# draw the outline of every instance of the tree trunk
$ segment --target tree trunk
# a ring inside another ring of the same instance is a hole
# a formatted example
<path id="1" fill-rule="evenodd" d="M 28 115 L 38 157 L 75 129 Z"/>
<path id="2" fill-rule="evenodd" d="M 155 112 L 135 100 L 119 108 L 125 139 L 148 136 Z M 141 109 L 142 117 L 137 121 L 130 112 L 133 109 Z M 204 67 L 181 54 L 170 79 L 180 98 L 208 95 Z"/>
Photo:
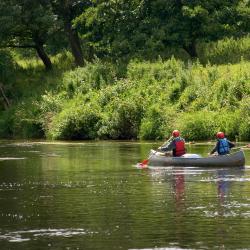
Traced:
<path id="1" fill-rule="evenodd" d="M 73 55 L 75 60 L 75 64 L 78 66 L 83 66 L 84 64 L 83 55 L 80 43 L 80 40 L 77 31 L 73 29 L 71 24 L 70 22 L 66 22 L 65 25 L 65 30 L 68 36 L 68 37 L 72 52 Z"/>
<path id="2" fill-rule="evenodd" d="M 192 41 L 190 44 L 186 45 L 183 46 L 184 50 L 192 57 L 190 58 L 197 58 L 198 56 L 196 48 L 196 44 L 195 41 Z"/>
<path id="3" fill-rule="evenodd" d="M 52 64 L 50 59 L 46 53 L 42 44 L 40 44 L 36 43 L 35 48 L 37 52 L 38 55 L 43 62 L 47 71 L 51 70 L 52 68 Z"/>
<path id="4" fill-rule="evenodd" d="M 10 102 L 6 95 L 5 94 L 3 85 L 0 81 L 0 91 L 1 95 L 3 98 L 3 103 L 6 110 L 10 107 Z"/>

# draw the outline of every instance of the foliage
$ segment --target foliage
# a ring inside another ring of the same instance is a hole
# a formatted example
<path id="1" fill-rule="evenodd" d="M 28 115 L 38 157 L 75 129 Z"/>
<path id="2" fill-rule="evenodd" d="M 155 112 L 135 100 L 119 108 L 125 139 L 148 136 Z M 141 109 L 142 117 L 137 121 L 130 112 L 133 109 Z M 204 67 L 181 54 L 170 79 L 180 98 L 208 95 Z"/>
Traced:
<path id="1" fill-rule="evenodd" d="M 198 53 L 197 48 L 199 43 L 204 42 L 216 41 L 225 37 L 237 37 L 245 35 L 249 32 L 249 1 L 233 0 L 235 1 L 226 1 L 216 0 L 205 2 L 200 0 L 196 1 L 166 1 L 162 0 L 152 1 L 125 0 L 111 1 L 100 0 L 89 6 L 89 8 L 75 19 L 76 26 L 79 27 L 86 45 L 100 57 L 109 56 L 113 58 L 128 57 L 151 59 L 156 58 L 159 54 L 164 58 L 169 57 L 169 52 L 173 47 L 178 54 L 180 49 L 184 58 L 186 53 L 191 57 L 197 57 Z"/>
<path id="2" fill-rule="evenodd" d="M 0 110 L 9 108 L 11 100 L 13 96 L 12 91 L 13 84 L 15 81 L 15 77 L 14 73 L 17 68 L 17 66 L 9 52 L 5 50 L 0 50 Z"/>
<path id="3" fill-rule="evenodd" d="M 16 65 L 12 57 L 8 51 L 4 50 L 0 50 L 0 81 L 5 82 L 7 82 L 13 79 L 13 73 L 16 67 Z"/>
<path id="4" fill-rule="evenodd" d="M 13 137 L 18 138 L 40 138 L 44 137 L 44 130 L 43 132 L 41 121 L 38 119 L 39 115 L 39 110 L 37 106 L 35 104 L 32 99 L 30 99 L 25 102 L 23 102 L 17 105 L 13 111 L 12 124 L 13 128 L 12 129 L 12 133 Z"/>
<path id="5" fill-rule="evenodd" d="M 170 132 L 173 127 L 173 122 L 175 117 L 174 110 L 161 107 L 157 105 L 152 105 L 147 111 L 141 122 L 140 131 L 139 135 L 140 139 L 151 140 L 158 139 L 162 139 L 166 137 L 170 134 Z"/>
<path id="6" fill-rule="evenodd" d="M 48 136 L 54 139 L 92 139 L 96 138 L 99 125 L 98 124 L 100 120 L 100 112 L 97 112 L 99 108 L 91 105 L 85 104 L 79 105 L 78 103 L 73 101 L 74 102 L 62 111 L 53 117 Z"/>
<path id="7" fill-rule="evenodd" d="M 180 115 L 176 122 L 176 128 L 182 131 L 182 135 L 183 137 L 188 139 L 189 140 L 199 140 L 212 139 L 216 133 L 218 129 L 218 124 L 216 124 L 216 114 L 211 112 L 206 112 L 202 111 L 204 112 L 188 113 L 184 113 Z"/>
<path id="8" fill-rule="evenodd" d="M 114 139 L 137 139 L 139 131 L 140 124 L 143 114 L 143 108 L 139 100 L 133 100 L 127 99 L 129 100 L 120 101 L 119 99 L 115 99 L 111 106 L 106 118 L 103 120 L 102 125 L 98 133 L 100 137 L 104 137 Z"/>
<path id="9" fill-rule="evenodd" d="M 226 38 L 222 40 L 220 40 L 216 42 L 212 42 L 200 45 L 200 50 L 199 57 L 202 62 L 205 63 L 209 62 L 213 64 L 224 64 L 225 62 L 230 63 L 237 63 L 241 61 L 242 59 L 246 60 L 250 60 L 250 36 L 245 36 L 247 37 L 237 38 L 235 39 L 231 37 Z"/>
<path id="10" fill-rule="evenodd" d="M 239 136 L 240 140 L 249 140 L 250 138 L 250 97 L 248 94 L 248 96 L 243 99 L 242 99 L 240 107 L 240 119 L 237 121 L 240 121 L 239 130 Z"/>
<path id="11" fill-rule="evenodd" d="M 109 84 L 111 84 L 115 81 L 116 77 L 116 72 L 114 66 L 114 65 L 96 60 L 96 62 L 94 63 L 87 63 L 85 67 L 81 68 L 80 67 L 65 74 L 63 80 L 63 89 L 65 89 L 69 95 L 76 92 L 80 93 L 85 94 L 91 89 L 99 89 L 104 87 Z"/>
<path id="12" fill-rule="evenodd" d="M 32 48 L 36 50 L 39 56 L 43 61 L 47 69 L 51 69 L 51 62 L 44 49 L 44 45 L 51 34 L 52 28 L 55 22 L 51 10 L 46 3 L 40 3 L 39 1 L 25 0 L 21 1 L 13 0 L 2 0 L 0 4 L 0 19 L 1 31 L 0 35 L 1 41 L 0 45 L 5 47 L 20 48 L 24 48 L 28 49 Z"/>
<path id="13" fill-rule="evenodd" d="M 203 66 L 199 61 L 195 61 L 186 63 L 173 57 L 165 61 L 160 58 L 154 62 L 137 60 L 131 60 L 124 71 L 124 64 L 116 64 L 98 59 L 93 62 L 88 62 L 85 67 L 72 69 L 67 63 L 60 68 L 60 60 L 69 60 L 73 59 L 66 54 L 54 58 L 58 66 L 51 72 L 46 73 L 36 64 L 22 66 L 17 72 L 17 79 L 15 83 L 15 98 L 12 109 L 1 114 L 0 130 L 1 136 L 26 137 L 42 137 L 58 139 L 161 139 L 168 135 L 175 128 L 180 129 L 186 140 L 198 140 L 212 139 L 218 130 L 223 130 L 231 140 L 237 137 L 243 140 L 249 140 L 249 112 L 250 81 L 249 62 L 244 60 L 239 63 L 215 66 L 210 64 Z M 9 127 L 5 129 L 7 123 Z"/>

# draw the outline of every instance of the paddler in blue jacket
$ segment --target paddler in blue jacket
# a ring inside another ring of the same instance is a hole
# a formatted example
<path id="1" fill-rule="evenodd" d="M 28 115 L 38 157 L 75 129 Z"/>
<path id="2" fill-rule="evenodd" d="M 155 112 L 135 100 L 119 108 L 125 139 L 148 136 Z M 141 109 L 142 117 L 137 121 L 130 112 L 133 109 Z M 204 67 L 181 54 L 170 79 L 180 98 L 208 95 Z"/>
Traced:
<path id="1" fill-rule="evenodd" d="M 210 153 L 210 155 L 215 153 L 216 152 L 220 155 L 225 155 L 230 153 L 230 149 L 236 146 L 235 145 L 235 144 L 225 138 L 225 134 L 223 132 L 219 132 L 216 134 L 217 140 L 217 142 L 215 146 Z"/>
<path id="2" fill-rule="evenodd" d="M 162 146 L 157 149 L 163 152 L 173 151 L 172 152 L 172 156 L 177 157 L 184 155 L 186 152 L 185 145 L 185 141 L 184 139 L 180 137 L 180 133 L 178 130 L 174 130 L 172 133 L 172 137 Z"/>

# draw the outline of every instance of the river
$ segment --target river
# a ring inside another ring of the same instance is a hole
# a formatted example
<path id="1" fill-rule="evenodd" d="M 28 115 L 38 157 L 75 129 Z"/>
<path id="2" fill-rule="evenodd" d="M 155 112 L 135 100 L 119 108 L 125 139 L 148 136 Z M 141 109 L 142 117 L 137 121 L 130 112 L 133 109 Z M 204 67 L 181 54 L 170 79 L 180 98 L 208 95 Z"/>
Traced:
<path id="1" fill-rule="evenodd" d="M 146 159 L 150 148 L 157 148 L 160 144 L 148 142 L 73 142 L 1 141 L 0 148 L 0 249 L 30 250 L 39 249 L 68 249 L 100 249 L 104 250 L 135 249 L 250 249 L 250 150 L 244 150 L 246 158 L 246 168 L 188 168 L 140 169 L 136 168 L 136 163 Z M 203 144 L 188 145 L 188 152 L 206 155 L 211 149 L 213 145 Z"/>

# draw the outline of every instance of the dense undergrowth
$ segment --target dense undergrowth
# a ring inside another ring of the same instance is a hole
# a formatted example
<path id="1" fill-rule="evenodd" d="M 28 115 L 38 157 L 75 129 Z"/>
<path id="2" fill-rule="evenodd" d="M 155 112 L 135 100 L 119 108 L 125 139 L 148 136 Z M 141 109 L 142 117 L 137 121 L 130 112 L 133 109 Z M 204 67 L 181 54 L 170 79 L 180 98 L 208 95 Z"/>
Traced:
<path id="1" fill-rule="evenodd" d="M 127 64 L 110 62 L 97 59 L 81 68 L 71 68 L 72 57 L 66 52 L 54 58 L 54 70 L 46 73 L 38 62 L 19 59 L 14 71 L 16 76 L 15 81 L 11 80 L 13 86 L 7 88 L 7 93 L 12 101 L 11 107 L 5 111 L 1 110 L 0 137 L 19 138 L 79 139 L 161 139 L 169 135 L 172 129 L 180 129 L 184 137 L 189 140 L 204 140 L 214 138 L 215 133 L 219 130 L 225 131 L 229 139 L 250 140 L 250 43 L 249 37 L 239 41 L 229 40 L 210 45 L 203 51 L 199 61 L 184 61 L 173 57 L 168 60 L 146 61 L 130 60 Z"/>

